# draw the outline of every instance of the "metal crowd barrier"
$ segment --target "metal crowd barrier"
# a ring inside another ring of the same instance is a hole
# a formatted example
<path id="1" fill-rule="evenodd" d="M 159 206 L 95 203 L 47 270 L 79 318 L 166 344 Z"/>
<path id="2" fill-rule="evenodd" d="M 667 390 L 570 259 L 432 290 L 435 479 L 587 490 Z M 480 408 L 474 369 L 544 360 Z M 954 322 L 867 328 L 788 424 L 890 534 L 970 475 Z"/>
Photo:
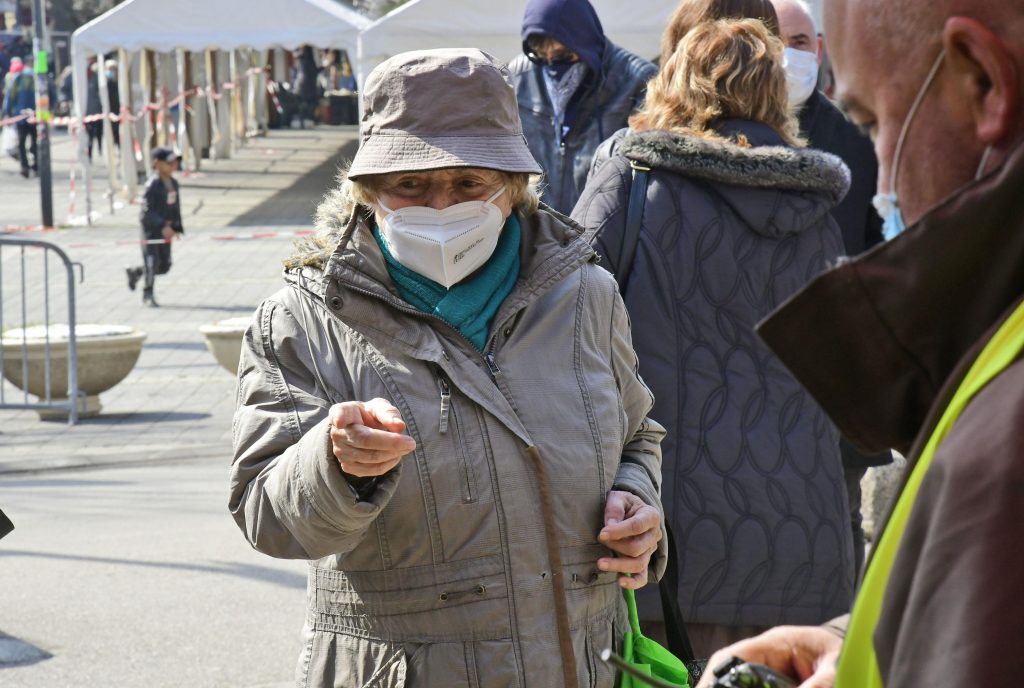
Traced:
<path id="1" fill-rule="evenodd" d="M 80 281 L 84 281 L 84 269 L 80 263 L 72 262 L 60 247 L 45 241 L 0 236 L 0 338 L 0 367 L 7 381 L 0 380 L 0 409 L 32 409 L 41 411 L 67 412 L 69 424 L 74 425 L 85 399 L 78 389 L 77 351 L 76 344 L 74 266 L 80 269 Z M 63 356 L 64 338 L 51 344 L 51 331 L 55 309 L 51 307 L 51 284 L 50 273 L 51 253 L 58 257 L 66 275 L 67 285 L 66 337 L 67 383 L 66 396 L 54 393 L 54 377 L 63 377 L 55 374 L 55 356 Z M 29 371 L 39 364 L 29 359 L 29 327 L 39 327 L 43 341 L 42 362 L 44 385 L 37 401 L 29 400 Z M 20 368 L 21 400 L 9 401 L 7 390 L 10 378 L 16 374 L 16 368 Z M 32 265 L 41 265 L 42 287 L 36 292 L 38 280 L 28 281 Z M 4 292 L 13 285 L 14 297 Z M 13 325 L 8 314 L 15 310 Z M 41 253 L 40 261 L 31 260 Z M 13 267 L 15 273 L 13 277 L 8 274 Z"/>

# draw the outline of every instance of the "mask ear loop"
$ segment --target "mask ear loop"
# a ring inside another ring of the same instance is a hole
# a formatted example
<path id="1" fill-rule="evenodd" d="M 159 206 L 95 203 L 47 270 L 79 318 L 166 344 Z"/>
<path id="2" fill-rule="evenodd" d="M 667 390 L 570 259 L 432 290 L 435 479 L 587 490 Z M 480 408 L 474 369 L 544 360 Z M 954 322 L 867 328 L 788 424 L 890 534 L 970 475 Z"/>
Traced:
<path id="1" fill-rule="evenodd" d="M 337 403 L 331 394 L 330 389 L 326 384 L 317 364 L 317 357 L 312 348 L 310 336 L 310 330 L 307 319 L 306 309 L 311 307 L 307 302 L 307 298 L 304 293 L 299 293 L 299 310 L 305 332 L 305 340 L 314 370 L 314 374 L 323 391 L 330 405 Z M 305 279 L 305 275 L 300 271 L 299 275 L 300 285 L 304 292 L 307 288 Z M 326 338 L 328 334 L 321 322 L 320 329 Z"/>
<path id="2" fill-rule="evenodd" d="M 978 168 L 976 172 L 975 181 L 980 180 L 984 175 L 989 157 L 992 152 L 993 147 L 990 143 L 985 149 Z"/>
<path id="3" fill-rule="evenodd" d="M 922 86 L 912 104 L 897 141 L 892 164 L 892 176 L 890 182 L 890 194 L 896 194 L 896 182 L 902 150 L 913 119 L 930 86 L 943 62 L 945 51 L 944 47 L 940 52 L 930 70 Z"/>

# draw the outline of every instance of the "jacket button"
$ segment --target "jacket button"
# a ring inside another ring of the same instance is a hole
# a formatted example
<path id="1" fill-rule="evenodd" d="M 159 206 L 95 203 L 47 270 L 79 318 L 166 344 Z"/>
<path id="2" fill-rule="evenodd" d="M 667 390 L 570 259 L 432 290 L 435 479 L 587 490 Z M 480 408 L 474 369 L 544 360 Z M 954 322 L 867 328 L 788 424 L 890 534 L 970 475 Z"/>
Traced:
<path id="1" fill-rule="evenodd" d="M 510 327 L 506 327 L 503 333 L 505 337 L 510 337 L 512 333 L 512 328 Z"/>
<path id="2" fill-rule="evenodd" d="M 332 296 L 329 300 L 329 304 L 331 308 L 335 310 L 339 310 L 342 308 L 343 302 L 342 298 L 338 296 Z"/>

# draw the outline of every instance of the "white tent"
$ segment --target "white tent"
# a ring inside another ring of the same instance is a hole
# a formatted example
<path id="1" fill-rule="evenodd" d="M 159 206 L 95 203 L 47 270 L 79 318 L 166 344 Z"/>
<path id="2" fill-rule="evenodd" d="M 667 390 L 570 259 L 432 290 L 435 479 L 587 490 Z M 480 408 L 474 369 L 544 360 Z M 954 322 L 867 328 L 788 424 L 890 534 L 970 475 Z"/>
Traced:
<path id="1" fill-rule="evenodd" d="M 388 57 L 409 50 L 449 47 L 477 47 L 502 60 L 509 60 L 521 52 L 520 29 L 527 0 L 412 0 L 371 24 L 360 36 L 360 84 L 370 70 Z M 660 39 L 668 19 L 678 4 L 678 0 L 592 0 L 607 37 L 615 43 L 647 59 L 653 59 L 660 51 Z"/>
<path id="2" fill-rule="evenodd" d="M 182 49 L 193 51 L 209 49 L 230 50 L 240 48 L 264 49 L 274 47 L 293 48 L 303 44 L 325 47 L 355 49 L 357 33 L 370 23 L 364 16 L 331 0 L 175 0 L 129 0 L 76 30 L 72 37 L 74 58 L 121 49 L 132 51 L 144 48 L 160 52 Z"/>
<path id="3" fill-rule="evenodd" d="M 160 53 L 178 52 L 178 78 L 184 80 L 183 51 L 233 51 L 241 49 L 266 50 L 272 48 L 294 48 L 305 44 L 326 48 L 342 48 L 355 53 L 358 33 L 370 24 L 364 16 L 331 0 L 151 0 L 128 0 L 78 29 L 72 36 L 72 51 L 75 115 L 81 120 L 86 110 L 87 74 L 88 57 L 119 50 L 123 58 L 132 52 L 145 49 Z M 103 69 L 99 72 L 101 97 L 105 114 L 109 111 Z M 80 156 L 88 178 L 88 172 L 84 140 Z M 123 164 L 128 169 L 129 150 Z M 113 176 L 113 156 L 108 153 Z M 131 87 L 126 83 L 121 83 L 122 90 Z M 109 125 L 105 139 L 110 141 Z M 233 53 L 230 65 L 236 66 Z"/>

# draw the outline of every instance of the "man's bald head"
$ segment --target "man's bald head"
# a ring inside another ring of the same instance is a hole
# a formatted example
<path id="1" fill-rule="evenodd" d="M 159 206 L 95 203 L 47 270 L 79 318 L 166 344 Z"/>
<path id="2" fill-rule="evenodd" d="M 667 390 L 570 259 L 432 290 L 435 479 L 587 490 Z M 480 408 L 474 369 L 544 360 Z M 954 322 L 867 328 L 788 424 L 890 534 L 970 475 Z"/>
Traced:
<path id="1" fill-rule="evenodd" d="M 1020 96 L 1024 80 L 1024 0 L 825 0 L 825 28 L 836 77 L 836 91 L 854 121 L 867 127 L 874 140 L 880 165 L 879 191 L 896 191 L 905 217 L 909 223 L 972 179 L 987 147 L 992 149 L 988 170 L 997 165 L 1024 134 Z M 908 125 L 894 189 L 891 170 L 897 139 L 931 67 L 937 64 L 935 78 L 922 95 L 918 111 Z"/>
<path id="2" fill-rule="evenodd" d="M 780 33 L 784 44 L 790 48 L 816 53 L 820 57 L 820 48 L 817 29 L 810 9 L 804 0 L 771 0 L 778 16 Z"/>

